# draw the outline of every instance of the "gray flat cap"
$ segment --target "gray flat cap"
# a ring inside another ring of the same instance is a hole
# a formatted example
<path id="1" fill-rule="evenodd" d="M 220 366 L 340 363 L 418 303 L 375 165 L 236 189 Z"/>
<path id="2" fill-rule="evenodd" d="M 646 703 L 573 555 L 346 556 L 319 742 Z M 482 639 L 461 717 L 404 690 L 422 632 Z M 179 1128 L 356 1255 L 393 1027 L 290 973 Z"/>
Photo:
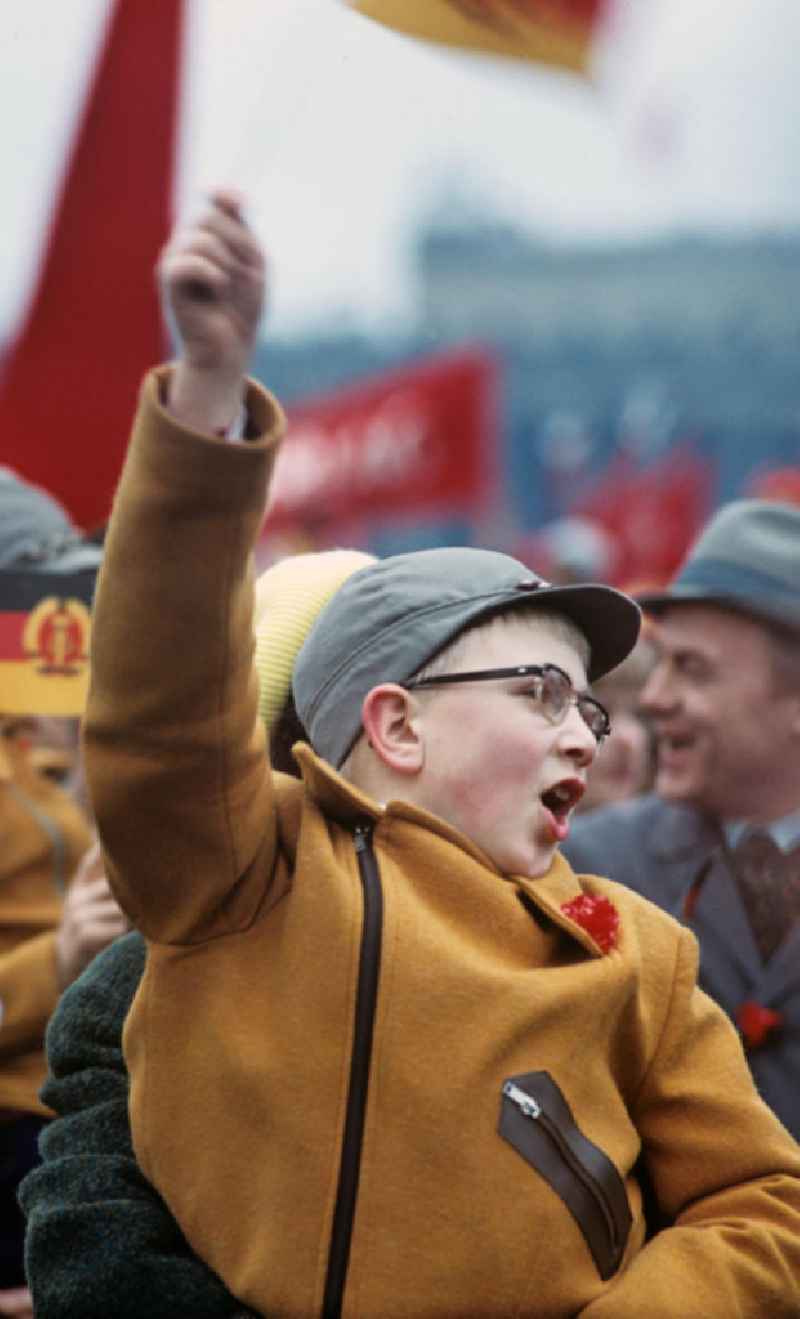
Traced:
<path id="1" fill-rule="evenodd" d="M 636 643 L 640 624 L 640 610 L 630 598 L 608 586 L 587 584 L 553 587 L 517 560 L 496 552 L 469 548 L 443 548 L 400 555 L 377 562 L 353 574 L 324 607 L 300 650 L 293 672 L 293 692 L 297 711 L 316 751 L 332 765 L 340 766 L 360 731 L 362 701 L 370 689 L 382 682 L 405 682 L 463 629 L 494 613 L 533 606 L 569 617 L 586 637 L 591 650 L 590 679 L 599 678 L 623 660 Z"/>
<path id="2" fill-rule="evenodd" d="M 84 539 L 81 532 L 74 526 L 64 508 L 46 491 L 27 482 L 13 469 L 0 465 L 0 570 L 12 569 L 32 573 L 40 572 L 73 574 L 97 569 L 103 553 L 97 545 Z"/>
<path id="3" fill-rule="evenodd" d="M 657 613 L 680 604 L 702 603 L 713 604 L 800 630 L 800 507 L 786 503 L 752 499 L 730 502 L 717 512 L 694 544 L 674 579 L 664 591 L 641 595 L 637 598 L 644 609 Z"/>

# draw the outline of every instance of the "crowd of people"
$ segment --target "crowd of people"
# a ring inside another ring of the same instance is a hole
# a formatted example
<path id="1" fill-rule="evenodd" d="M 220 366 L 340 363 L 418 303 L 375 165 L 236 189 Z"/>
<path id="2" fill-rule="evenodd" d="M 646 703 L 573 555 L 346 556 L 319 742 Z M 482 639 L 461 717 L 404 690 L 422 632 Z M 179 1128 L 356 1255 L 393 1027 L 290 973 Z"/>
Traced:
<path id="1" fill-rule="evenodd" d="M 642 599 L 652 618 L 651 637 L 657 658 L 638 699 L 653 728 L 658 749 L 654 791 L 601 809 L 576 823 L 564 850 L 574 867 L 608 873 L 682 920 L 698 936 L 701 952 L 700 981 L 738 1026 L 760 1092 L 796 1139 L 800 1139 L 800 744 L 797 700 L 800 694 L 800 506 L 744 499 L 726 506 L 712 519 L 668 589 Z"/>
<path id="2" fill-rule="evenodd" d="M 93 820 L 59 772 L 41 725 L 19 715 L 2 720 L 0 799 L 7 819 L 0 915 L 3 1184 L 1 1313 L 56 1319 L 286 1315 L 425 1316 L 781 1318 L 800 1311 L 800 507 L 781 499 L 740 499 L 715 513 L 670 584 L 638 601 L 601 582 L 549 583 L 529 565 L 494 551 L 446 548 L 383 559 L 344 549 L 283 559 L 253 583 L 251 559 L 285 422 L 279 402 L 246 375 L 264 300 L 264 255 L 233 194 L 218 192 L 202 219 L 173 237 L 159 267 L 166 313 L 179 338 L 176 361 L 146 377 L 103 554 L 93 616 L 92 685 L 82 733 Z M 0 548 L 0 569 L 70 563 L 75 528 L 54 535 L 45 496 L 10 475 L 1 484 L 33 531 Z"/>
<path id="3" fill-rule="evenodd" d="M 4 709 L 0 693 L 0 809 L 3 839 L 0 893 L 0 1314 L 24 1318 L 33 1312 L 24 1274 L 24 1220 L 17 1202 L 17 1184 L 38 1161 L 38 1136 L 52 1114 L 39 1095 L 47 1072 L 43 1045 L 45 1030 L 63 991 L 80 975 L 96 954 L 129 927 L 108 886 L 80 774 L 75 719 L 38 715 L 34 698 L 29 715 Z M 101 557 L 97 547 L 85 542 L 55 499 L 9 470 L 0 467 L 0 586 L 21 574 L 55 583 L 77 570 L 95 572 Z"/>

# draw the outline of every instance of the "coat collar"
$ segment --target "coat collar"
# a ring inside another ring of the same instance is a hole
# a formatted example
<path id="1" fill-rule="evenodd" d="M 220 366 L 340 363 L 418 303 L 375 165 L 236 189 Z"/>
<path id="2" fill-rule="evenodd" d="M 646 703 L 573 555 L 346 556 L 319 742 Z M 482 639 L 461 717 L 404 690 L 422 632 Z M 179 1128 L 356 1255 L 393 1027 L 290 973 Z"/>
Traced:
<path id="1" fill-rule="evenodd" d="M 562 906 L 585 892 L 567 860 L 557 851 L 547 873 L 535 879 L 503 875 L 489 857 L 465 835 L 436 816 L 402 800 L 392 801 L 383 806 L 346 780 L 305 743 L 298 743 L 292 751 L 300 767 L 306 790 L 324 814 L 350 829 L 367 819 L 376 823 L 393 819 L 421 827 L 451 843 L 503 881 L 512 883 L 554 923 L 594 956 L 603 955 L 589 933 L 564 913 Z"/>
<path id="2" fill-rule="evenodd" d="M 299 742 L 293 746 L 292 753 L 299 767 L 306 792 L 325 814 L 350 829 L 367 819 L 377 822 L 384 814 L 384 807 L 343 778 L 335 769 L 317 755 L 307 743 Z"/>
<path id="3" fill-rule="evenodd" d="M 539 878 L 514 877 L 519 889 L 555 924 L 569 935 L 594 957 L 602 957 L 604 953 L 587 930 L 567 915 L 563 909 L 564 905 L 588 891 L 581 886 L 575 873 L 561 852 L 556 852 L 548 872 Z"/>

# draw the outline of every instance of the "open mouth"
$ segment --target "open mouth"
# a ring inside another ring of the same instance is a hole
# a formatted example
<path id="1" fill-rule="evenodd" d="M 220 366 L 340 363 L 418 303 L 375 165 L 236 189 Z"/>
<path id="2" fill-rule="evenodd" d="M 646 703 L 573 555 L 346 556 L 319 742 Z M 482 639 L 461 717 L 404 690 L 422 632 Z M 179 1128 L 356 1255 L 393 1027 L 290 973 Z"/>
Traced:
<path id="1" fill-rule="evenodd" d="M 661 733 L 658 737 L 658 754 L 660 762 L 667 762 L 679 758 L 685 753 L 691 751 L 695 744 L 695 736 L 686 733 L 666 735 Z"/>
<path id="2" fill-rule="evenodd" d="M 559 841 L 563 841 L 569 830 L 569 818 L 572 811 L 584 794 L 585 786 L 579 779 L 565 779 L 553 785 L 541 794 L 541 801 L 550 818 L 552 832 Z"/>

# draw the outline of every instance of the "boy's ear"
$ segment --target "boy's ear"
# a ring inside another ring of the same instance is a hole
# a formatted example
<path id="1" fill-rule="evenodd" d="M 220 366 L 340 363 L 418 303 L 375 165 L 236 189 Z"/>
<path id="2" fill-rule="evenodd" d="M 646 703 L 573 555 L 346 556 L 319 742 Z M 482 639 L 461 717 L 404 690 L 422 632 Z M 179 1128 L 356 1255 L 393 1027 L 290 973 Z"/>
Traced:
<path id="1" fill-rule="evenodd" d="M 369 744 L 382 763 L 397 773 L 416 774 L 423 765 L 423 746 L 417 713 L 417 703 L 412 695 L 397 684 L 386 683 L 371 689 L 364 700 L 362 708 L 362 725 Z"/>

